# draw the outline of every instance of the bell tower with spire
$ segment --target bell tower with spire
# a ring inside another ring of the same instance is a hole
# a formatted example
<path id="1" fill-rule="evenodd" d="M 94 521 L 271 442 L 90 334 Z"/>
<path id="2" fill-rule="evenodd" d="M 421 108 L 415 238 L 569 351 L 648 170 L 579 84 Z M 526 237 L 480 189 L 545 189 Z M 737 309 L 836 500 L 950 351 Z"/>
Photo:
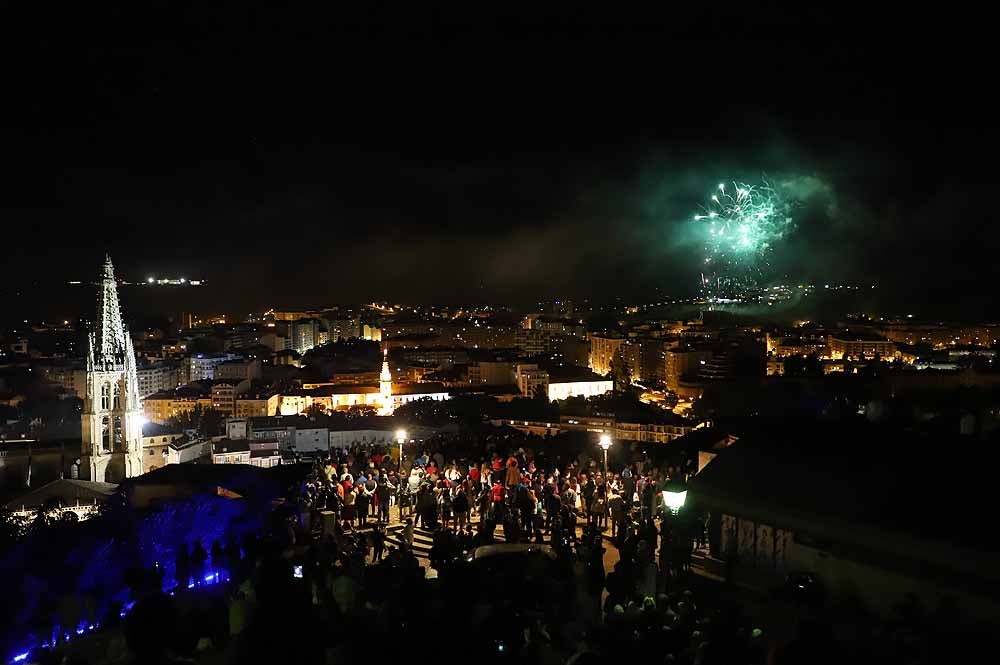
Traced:
<path id="1" fill-rule="evenodd" d="M 392 389 L 392 377 L 387 356 L 387 348 L 383 348 L 383 361 L 380 376 L 380 393 L 382 404 L 380 411 L 380 415 L 391 415 L 394 410 L 393 406 Z"/>
<path id="2" fill-rule="evenodd" d="M 139 398 L 135 357 L 131 340 L 122 320 L 112 261 L 107 256 L 98 290 L 97 317 L 94 328 L 88 335 L 86 391 L 82 416 L 82 433 L 80 475 L 85 480 L 116 483 L 142 473 L 142 406 Z"/>

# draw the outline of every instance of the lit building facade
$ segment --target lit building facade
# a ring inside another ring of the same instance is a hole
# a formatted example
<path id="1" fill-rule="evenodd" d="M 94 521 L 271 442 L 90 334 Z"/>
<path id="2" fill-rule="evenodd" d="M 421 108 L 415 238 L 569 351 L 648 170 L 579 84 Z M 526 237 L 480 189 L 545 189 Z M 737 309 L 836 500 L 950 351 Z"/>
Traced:
<path id="1" fill-rule="evenodd" d="M 146 419 L 150 422 L 164 424 L 170 419 L 193 411 L 200 406 L 203 410 L 214 407 L 211 395 L 176 394 L 172 391 L 153 394 L 143 401 L 143 412 Z"/>
<path id="2" fill-rule="evenodd" d="M 40 371 L 45 380 L 60 387 L 65 393 L 75 395 L 81 399 L 86 399 L 87 381 L 87 369 L 81 364 L 61 364 L 59 365 L 46 365 L 40 366 Z"/>
<path id="3" fill-rule="evenodd" d="M 241 380 L 247 379 L 248 380 L 260 379 L 262 375 L 262 369 L 261 360 L 255 359 L 236 360 L 224 362 L 215 366 L 214 378 L 218 380 L 232 379 Z"/>
<path id="4" fill-rule="evenodd" d="M 137 379 L 140 397 L 144 398 L 155 393 L 176 388 L 178 384 L 179 373 L 178 368 L 173 362 L 161 362 L 137 367 Z"/>
<path id="5" fill-rule="evenodd" d="M 242 392 L 248 389 L 250 384 L 248 380 L 227 379 L 216 381 L 211 388 L 211 392 L 212 408 L 224 415 L 224 416 L 231 417 L 235 415 L 235 405 L 237 396 Z"/>
<path id="6" fill-rule="evenodd" d="M 234 407 L 234 415 L 238 418 L 247 418 L 259 416 L 277 415 L 281 397 L 277 394 L 244 394 L 236 397 Z"/>
<path id="7" fill-rule="evenodd" d="M 468 364 L 468 380 L 471 385 L 510 385 L 516 383 L 514 379 L 514 363 L 506 361 L 479 361 Z"/>
<path id="8" fill-rule="evenodd" d="M 215 373 L 215 368 L 222 363 L 238 359 L 238 356 L 231 354 L 213 354 L 211 355 L 199 354 L 185 359 L 179 379 L 179 383 L 187 383 L 206 379 L 213 380 L 216 378 Z"/>
<path id="9" fill-rule="evenodd" d="M 147 423 L 143 426 L 142 433 L 143 464 L 146 473 L 150 472 L 167 464 L 168 462 L 171 445 L 184 437 L 184 433 L 153 423 Z"/>
<path id="10" fill-rule="evenodd" d="M 290 326 L 291 348 L 298 352 L 299 354 L 303 354 L 318 345 L 321 327 L 318 319 L 312 318 L 304 318 L 293 322 Z"/>
<path id="11" fill-rule="evenodd" d="M 316 406 L 326 411 L 362 406 L 376 407 L 380 415 L 390 415 L 401 405 L 421 399 L 445 400 L 451 397 L 440 383 L 395 384 L 393 380 L 385 353 L 378 385 L 355 385 L 327 384 L 314 388 L 285 392 L 278 396 L 276 410 L 279 415 L 288 416 L 306 413 L 308 409 Z"/>
<path id="12" fill-rule="evenodd" d="M 871 335 L 853 335 L 836 333 L 829 335 L 828 342 L 831 359 L 840 360 L 846 358 L 872 358 L 879 357 L 885 359 L 892 359 L 895 353 L 895 344 L 891 340 Z"/>
<path id="13" fill-rule="evenodd" d="M 590 353 L 590 369 L 600 375 L 606 375 L 610 372 L 613 359 L 625 341 L 623 337 L 591 334 L 590 339 L 591 346 Z"/>
<path id="14" fill-rule="evenodd" d="M 532 398 L 539 394 L 548 395 L 549 377 L 549 371 L 539 368 L 537 364 L 516 364 L 514 373 L 516 385 L 523 396 Z"/>
<path id="15" fill-rule="evenodd" d="M 668 349 L 664 351 L 665 365 L 665 385 L 668 390 L 677 393 L 682 391 L 684 379 L 697 379 L 701 374 L 701 369 L 712 359 L 713 353 L 708 349 L 698 349 L 687 347 Z"/>
<path id="16" fill-rule="evenodd" d="M 550 382 L 547 387 L 549 400 L 563 400 L 572 397 L 583 397 L 587 398 L 602 395 L 613 390 L 613 381 L 609 379 L 602 379 L 578 381 L 566 381 Z"/>

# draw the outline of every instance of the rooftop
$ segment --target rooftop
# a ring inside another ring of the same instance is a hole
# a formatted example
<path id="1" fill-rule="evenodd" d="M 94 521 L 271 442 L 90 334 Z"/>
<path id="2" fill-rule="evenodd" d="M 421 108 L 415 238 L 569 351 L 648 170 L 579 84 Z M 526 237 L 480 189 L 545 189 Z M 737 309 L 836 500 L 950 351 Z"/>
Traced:
<path id="1" fill-rule="evenodd" d="M 150 422 L 144 422 L 142 428 L 142 436 L 147 437 L 177 435 L 184 433 L 180 429 L 171 426 Z"/>
<path id="2" fill-rule="evenodd" d="M 424 382 L 422 383 L 394 383 L 392 391 L 393 395 L 417 395 L 424 394 L 443 393 L 447 392 L 447 388 L 442 383 L 432 382 Z"/>
<path id="3" fill-rule="evenodd" d="M 255 495 L 278 496 L 281 486 L 274 475 L 268 474 L 267 471 L 246 465 L 182 464 L 169 464 L 148 473 L 126 480 L 123 484 L 141 487 L 183 486 L 198 491 L 216 495 L 220 486 L 243 496 Z"/>
<path id="4" fill-rule="evenodd" d="M 868 331 L 837 330 L 829 333 L 829 338 L 841 341 L 858 341 L 881 342 L 889 342 L 889 340 L 878 334 Z"/>
<path id="5" fill-rule="evenodd" d="M 72 479 L 59 479 L 28 491 L 7 502 L 4 507 L 9 510 L 17 510 L 23 507 L 31 508 L 40 506 L 52 499 L 58 499 L 65 505 L 71 505 L 77 502 L 86 503 L 100 502 L 106 499 L 117 489 L 117 485 L 103 482 L 94 482 Z"/>
<path id="6" fill-rule="evenodd" d="M 350 394 L 371 394 L 379 392 L 379 385 L 363 384 L 345 385 L 335 384 L 306 390 L 295 391 L 293 394 L 306 395 L 317 397 Z"/>
<path id="7" fill-rule="evenodd" d="M 854 530 L 864 528 L 930 539 L 995 552 L 998 540 L 991 530 L 981 528 L 989 507 L 983 504 L 983 489 L 994 485 L 993 471 L 1000 456 L 988 442 L 957 437 L 946 441 L 884 426 L 835 426 L 819 423 L 807 427 L 788 425 L 745 434 L 692 480 L 692 489 L 709 501 L 741 505 L 749 512 L 764 515 L 781 515 L 807 523 L 833 525 Z M 974 455 L 972 464 L 963 464 L 958 473 L 951 474 L 936 466 L 943 464 L 947 454 Z"/>
<path id="8" fill-rule="evenodd" d="M 604 381 L 608 379 L 584 367 L 565 365 L 552 365 L 544 368 L 548 370 L 550 383 L 562 383 L 592 381 Z"/>
<path id="9" fill-rule="evenodd" d="M 245 439 L 223 439 L 213 443 L 213 454 L 218 454 L 244 452 L 249 451 L 250 442 Z"/>

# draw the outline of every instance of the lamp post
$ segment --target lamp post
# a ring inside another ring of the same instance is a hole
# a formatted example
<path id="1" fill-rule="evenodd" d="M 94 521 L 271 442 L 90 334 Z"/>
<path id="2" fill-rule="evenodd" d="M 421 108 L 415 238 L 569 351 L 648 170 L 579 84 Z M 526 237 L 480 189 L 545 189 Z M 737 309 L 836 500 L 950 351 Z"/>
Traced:
<path id="1" fill-rule="evenodd" d="M 599 447 L 603 450 L 604 466 L 604 481 L 607 487 L 608 479 L 608 451 L 613 442 L 609 434 L 601 434 L 599 441 Z"/>
<path id="2" fill-rule="evenodd" d="M 407 437 L 407 432 L 403 429 L 398 429 L 395 434 L 399 447 L 399 453 L 397 463 L 397 484 L 398 482 L 397 492 L 398 498 L 397 503 L 397 507 L 400 521 L 402 522 L 403 518 L 402 509 L 402 492 L 403 485 L 402 470 L 403 448 L 404 443 Z"/>
<path id="3" fill-rule="evenodd" d="M 686 500 L 687 488 L 685 483 L 679 481 L 671 480 L 666 483 L 661 493 L 665 507 L 669 509 L 672 515 L 677 515 L 679 511 L 684 505 Z"/>
<path id="4" fill-rule="evenodd" d="M 401 477 L 401 468 L 403 456 L 403 446 L 408 434 L 405 429 L 400 429 L 395 432 L 397 442 L 399 446 L 399 453 L 397 467 L 397 472 Z"/>

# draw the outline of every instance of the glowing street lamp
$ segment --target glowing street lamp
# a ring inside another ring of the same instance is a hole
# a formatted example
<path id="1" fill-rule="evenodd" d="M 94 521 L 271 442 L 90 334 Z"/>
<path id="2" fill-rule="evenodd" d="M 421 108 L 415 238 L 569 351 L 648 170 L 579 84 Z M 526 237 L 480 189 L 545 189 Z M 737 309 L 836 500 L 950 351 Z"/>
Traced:
<path id="1" fill-rule="evenodd" d="M 671 514 L 676 515 L 685 504 L 687 491 L 686 483 L 671 480 L 667 482 L 661 494 L 664 502 L 664 506 L 670 510 Z"/>
<path id="2" fill-rule="evenodd" d="M 604 469 L 605 483 L 608 483 L 608 451 L 613 442 L 609 434 L 602 434 L 599 440 L 599 447 L 603 450 L 604 458 Z"/>

